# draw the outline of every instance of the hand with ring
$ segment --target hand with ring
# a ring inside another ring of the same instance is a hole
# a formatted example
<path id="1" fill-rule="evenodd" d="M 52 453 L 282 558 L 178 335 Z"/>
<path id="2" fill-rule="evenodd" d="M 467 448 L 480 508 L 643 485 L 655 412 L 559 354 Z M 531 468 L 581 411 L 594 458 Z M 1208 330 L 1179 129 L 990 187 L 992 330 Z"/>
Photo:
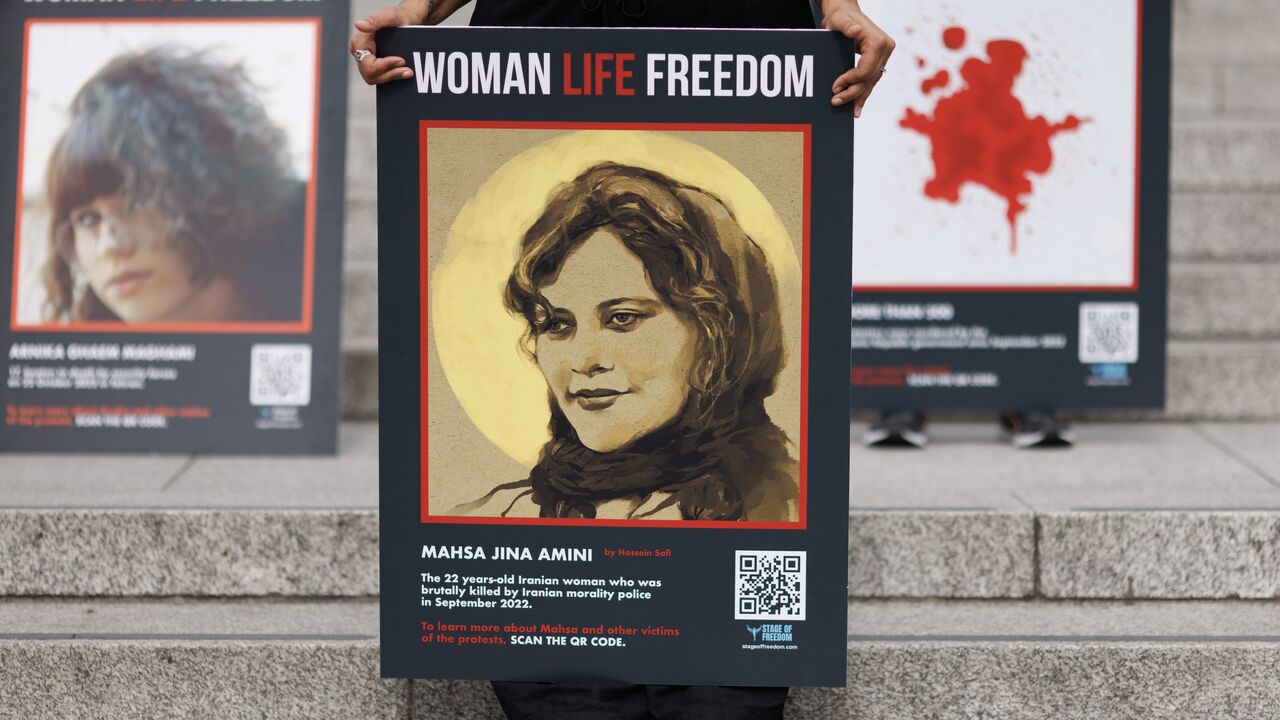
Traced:
<path id="1" fill-rule="evenodd" d="M 354 23 L 356 32 L 352 35 L 349 45 L 349 50 L 364 81 L 371 85 L 413 77 L 413 70 L 406 66 L 404 58 L 394 56 L 378 57 L 374 36 L 377 30 L 405 25 L 428 24 L 437 24 L 463 5 L 468 0 L 401 0 L 398 5 L 383 8 Z"/>
<path id="2" fill-rule="evenodd" d="M 856 50 L 859 56 L 855 67 L 840 75 L 832 85 L 832 106 L 840 106 L 853 102 L 854 117 L 860 117 L 863 106 L 886 70 L 887 63 L 896 46 L 895 41 L 862 13 L 857 0 L 822 0 L 821 5 L 824 12 L 823 27 L 839 32 L 856 43 Z"/>

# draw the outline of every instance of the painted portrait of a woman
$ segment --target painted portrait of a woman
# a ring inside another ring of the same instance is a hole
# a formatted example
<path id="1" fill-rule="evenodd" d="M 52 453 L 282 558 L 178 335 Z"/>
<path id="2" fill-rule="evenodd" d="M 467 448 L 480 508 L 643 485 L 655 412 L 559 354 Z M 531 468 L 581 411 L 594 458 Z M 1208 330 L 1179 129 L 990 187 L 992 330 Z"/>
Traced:
<path id="1" fill-rule="evenodd" d="M 765 408 L 786 359 L 776 283 L 761 248 L 747 236 L 725 204 L 709 193 L 643 167 L 601 162 L 555 189 L 541 214 L 524 233 L 504 292 L 505 307 L 527 325 L 521 349 L 535 362 L 546 383 L 551 433 L 527 479 L 503 484 L 479 500 L 456 509 L 460 513 L 568 518 L 746 521 L 789 521 L 797 516 L 797 467 L 787 435 L 771 420 Z"/>

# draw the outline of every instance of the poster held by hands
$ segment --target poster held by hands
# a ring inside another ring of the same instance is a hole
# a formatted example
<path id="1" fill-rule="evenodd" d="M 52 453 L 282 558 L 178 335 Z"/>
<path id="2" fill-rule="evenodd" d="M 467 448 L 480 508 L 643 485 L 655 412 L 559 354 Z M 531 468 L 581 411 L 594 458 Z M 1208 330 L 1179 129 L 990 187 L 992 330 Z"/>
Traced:
<path id="1" fill-rule="evenodd" d="M 849 217 L 853 122 L 848 108 L 832 108 L 824 84 L 851 63 L 846 43 L 828 32 L 400 28 L 378 38 L 383 52 L 405 57 L 416 78 L 379 87 L 379 166 L 382 664 L 384 676 L 516 680 L 595 679 L 645 683 L 776 685 L 844 684 L 848 477 L 846 316 Z"/>

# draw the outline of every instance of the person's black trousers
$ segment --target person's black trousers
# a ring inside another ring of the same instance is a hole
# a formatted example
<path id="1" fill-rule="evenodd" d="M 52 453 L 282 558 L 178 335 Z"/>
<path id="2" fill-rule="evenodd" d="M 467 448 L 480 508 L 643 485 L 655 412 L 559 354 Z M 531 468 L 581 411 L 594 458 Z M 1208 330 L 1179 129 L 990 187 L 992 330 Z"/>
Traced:
<path id="1" fill-rule="evenodd" d="M 638 685 L 585 682 L 529 683 L 496 681 L 491 684 L 508 720 L 781 720 L 788 691 L 787 687 L 753 687 Z"/>

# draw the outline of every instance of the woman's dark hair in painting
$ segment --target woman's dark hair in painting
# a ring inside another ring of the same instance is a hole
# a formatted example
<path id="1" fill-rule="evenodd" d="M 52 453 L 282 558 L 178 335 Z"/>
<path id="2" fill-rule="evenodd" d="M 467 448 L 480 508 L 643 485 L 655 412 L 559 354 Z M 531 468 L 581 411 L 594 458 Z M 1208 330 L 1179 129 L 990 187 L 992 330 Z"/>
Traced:
<path id="1" fill-rule="evenodd" d="M 287 134 L 270 119 L 240 64 L 223 64 L 200 52 L 174 48 L 158 48 L 124 54 L 111 60 L 79 89 L 70 107 L 71 122 L 51 153 L 45 182 L 51 213 L 48 256 L 42 273 L 47 295 L 45 316 L 50 321 L 118 320 L 90 288 L 76 290 L 75 268 L 59 253 L 60 235 L 69 229 L 68 214 L 79 206 L 105 196 L 120 196 L 130 209 L 153 209 L 167 222 L 169 247 L 184 256 L 191 269 L 190 283 L 198 287 L 218 276 L 235 278 L 260 309 L 261 320 L 284 320 L 300 318 L 304 186 L 289 167 Z"/>
<path id="2" fill-rule="evenodd" d="M 790 507 L 797 495 L 795 462 L 789 455 L 785 433 L 770 420 L 763 403 L 773 392 L 784 361 L 783 336 L 775 282 L 761 248 L 746 235 L 724 203 L 709 193 L 648 169 L 602 162 L 554 191 L 544 211 L 524 235 L 505 293 L 506 308 L 528 321 L 525 347 L 529 350 L 550 312 L 539 289 L 554 280 L 567 257 L 596 229 L 608 226 L 627 249 L 641 260 L 650 283 L 660 298 L 694 328 L 696 358 L 683 411 L 674 422 L 618 451 L 602 453 L 585 448 L 552 397 L 549 440 L 527 482 L 542 517 L 594 517 L 596 502 L 659 492 L 671 495 L 647 516 L 675 504 L 684 520 L 792 520 Z"/>

